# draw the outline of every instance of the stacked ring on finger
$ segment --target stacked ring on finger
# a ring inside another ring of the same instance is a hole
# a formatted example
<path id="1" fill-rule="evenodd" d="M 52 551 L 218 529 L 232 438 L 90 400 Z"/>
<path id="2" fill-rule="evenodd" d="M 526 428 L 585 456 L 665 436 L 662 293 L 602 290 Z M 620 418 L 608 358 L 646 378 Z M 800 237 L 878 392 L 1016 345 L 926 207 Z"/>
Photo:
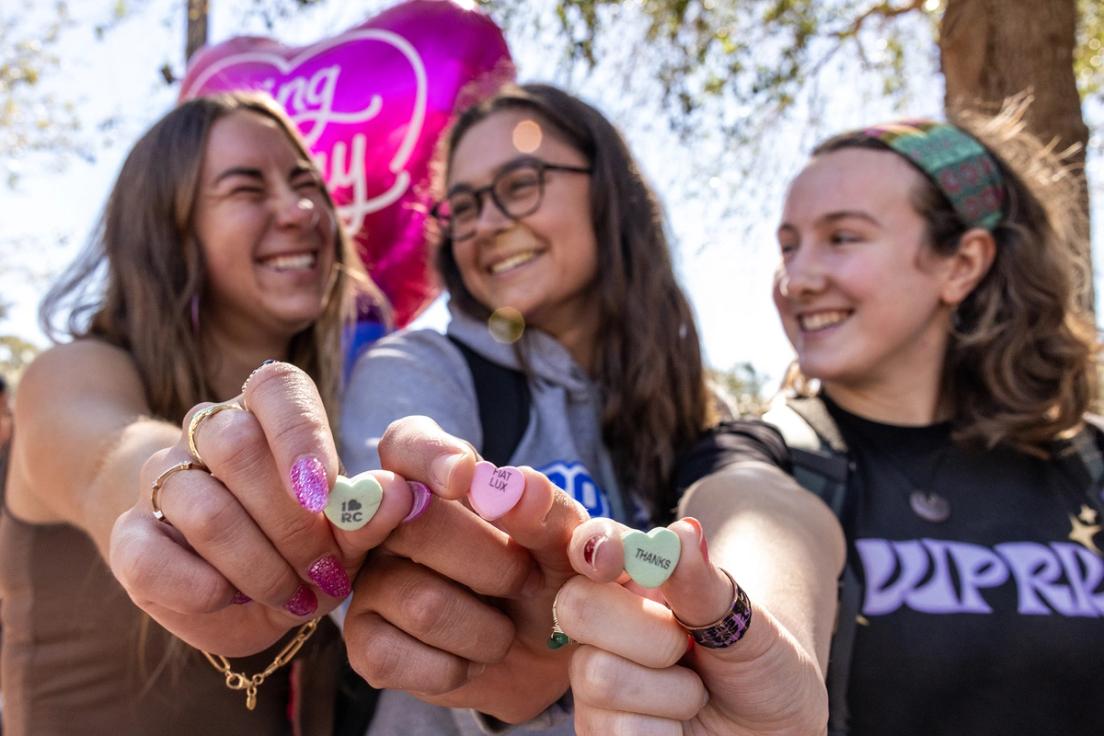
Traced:
<path id="1" fill-rule="evenodd" d="M 242 406 L 235 402 L 226 402 L 211 405 L 194 413 L 188 425 L 187 437 L 188 450 L 194 462 L 199 464 L 203 469 L 207 469 L 207 465 L 203 460 L 199 452 L 196 441 L 197 431 L 202 422 L 220 411 L 229 409 L 244 410 Z"/>
<path id="2" fill-rule="evenodd" d="M 749 599 L 746 594 L 727 570 L 720 568 L 731 581 L 733 589 L 733 601 L 728 611 L 716 621 L 705 626 L 690 626 L 676 617 L 676 621 L 686 630 L 697 644 L 710 649 L 722 649 L 733 645 L 740 641 L 746 633 L 751 623 L 752 611 Z"/>
<path id="3" fill-rule="evenodd" d="M 205 470 L 204 466 L 192 461 L 185 461 L 174 465 L 163 471 L 153 482 L 151 486 L 151 503 L 153 510 L 153 515 L 155 519 L 163 523 L 171 525 L 165 516 L 160 506 L 160 493 L 167 479 L 175 473 L 187 470 Z"/>

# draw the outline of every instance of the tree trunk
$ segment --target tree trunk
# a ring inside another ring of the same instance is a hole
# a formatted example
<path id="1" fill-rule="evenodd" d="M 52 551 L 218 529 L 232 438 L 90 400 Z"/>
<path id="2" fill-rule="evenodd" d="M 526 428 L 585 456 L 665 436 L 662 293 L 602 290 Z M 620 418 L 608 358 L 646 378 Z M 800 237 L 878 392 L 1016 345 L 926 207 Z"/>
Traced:
<path id="1" fill-rule="evenodd" d="M 1083 304 L 1091 310 L 1093 302 L 1090 232 L 1088 227 L 1089 197 L 1084 167 L 1089 131 L 1084 121 L 1073 69 L 1073 55 L 1076 44 L 1077 0 L 948 0 L 940 31 L 941 66 L 946 80 L 946 108 L 992 111 L 1006 98 L 1028 90 L 1035 97 L 1025 116 L 1028 129 L 1046 143 L 1057 139 L 1059 152 L 1073 144 L 1080 147 L 1069 159 L 1078 177 L 1085 228 L 1080 239 L 1086 278 L 1080 294 Z"/>
<path id="2" fill-rule="evenodd" d="M 186 0 L 187 12 L 186 63 L 196 51 L 207 43 L 208 0 Z"/>

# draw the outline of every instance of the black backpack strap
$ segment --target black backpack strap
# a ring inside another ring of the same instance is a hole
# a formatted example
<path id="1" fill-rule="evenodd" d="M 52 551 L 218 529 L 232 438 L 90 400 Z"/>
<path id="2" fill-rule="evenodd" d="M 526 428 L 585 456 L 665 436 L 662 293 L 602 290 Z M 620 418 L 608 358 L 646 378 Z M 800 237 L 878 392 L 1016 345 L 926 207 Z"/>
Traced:
<path id="1" fill-rule="evenodd" d="M 531 395 L 525 374 L 490 361 L 450 334 L 449 339 L 463 354 L 473 378 L 483 438 L 480 454 L 485 459 L 497 465 L 507 465 L 519 444 L 529 424 Z"/>
<path id="2" fill-rule="evenodd" d="M 853 466 L 844 440 L 823 402 L 819 398 L 789 397 L 783 402 L 777 402 L 764 414 L 763 419 L 778 428 L 790 451 L 794 479 L 803 487 L 823 500 L 842 523 L 848 489 L 848 479 Z M 849 557 L 838 583 L 838 603 L 836 621 L 831 643 L 826 681 L 829 698 L 828 736 L 847 736 L 849 716 L 847 697 L 854 643 L 861 606 L 862 588 Z"/>
<path id="3" fill-rule="evenodd" d="M 1091 508 L 1095 509 L 1100 515 L 1104 516 L 1104 454 L 1100 446 L 1101 439 L 1104 438 L 1104 417 L 1093 414 L 1085 414 L 1085 430 L 1076 434 L 1070 442 L 1076 451 L 1076 455 L 1089 479 L 1089 483 L 1085 490 L 1085 499 Z"/>

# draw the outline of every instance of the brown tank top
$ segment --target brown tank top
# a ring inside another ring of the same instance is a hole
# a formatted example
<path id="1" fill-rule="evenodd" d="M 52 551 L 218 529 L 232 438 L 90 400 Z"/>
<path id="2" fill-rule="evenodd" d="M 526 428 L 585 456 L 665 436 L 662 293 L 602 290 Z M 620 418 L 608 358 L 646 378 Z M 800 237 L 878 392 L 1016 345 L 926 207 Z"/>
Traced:
<path id="1" fill-rule="evenodd" d="M 227 690 L 224 680 L 199 652 L 182 643 L 135 607 L 101 558 L 91 538 L 72 526 L 29 524 L 13 517 L 4 506 L 0 518 L 0 589 L 3 641 L 2 652 L 3 736 L 99 736 L 154 734 L 161 736 L 284 734 L 292 736 L 322 736 L 333 731 L 333 709 L 342 654 L 340 637 L 328 617 L 292 663 L 277 671 L 260 688 L 255 711 L 246 711 L 244 692 Z M 266 668 L 282 643 L 259 655 L 232 660 L 233 670 L 252 674 Z M 0 487 L 6 473 L 0 457 Z"/>

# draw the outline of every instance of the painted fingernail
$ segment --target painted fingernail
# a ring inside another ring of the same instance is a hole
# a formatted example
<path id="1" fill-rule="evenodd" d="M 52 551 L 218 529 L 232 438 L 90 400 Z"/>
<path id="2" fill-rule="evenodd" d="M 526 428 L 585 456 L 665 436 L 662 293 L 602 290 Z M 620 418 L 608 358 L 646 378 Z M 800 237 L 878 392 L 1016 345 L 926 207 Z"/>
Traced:
<path id="1" fill-rule="evenodd" d="M 301 584 L 291 598 L 284 604 L 284 608 L 295 616 L 307 616 L 314 612 L 317 608 L 317 599 L 313 591 L 308 587 Z"/>
<path id="2" fill-rule="evenodd" d="M 319 459 L 312 455 L 304 455 L 296 460 L 292 466 L 290 475 L 293 490 L 299 504 L 308 511 L 316 513 L 322 510 L 326 505 L 328 494 L 328 481 L 324 467 Z"/>
<path id="3" fill-rule="evenodd" d="M 329 596 L 339 599 L 343 599 L 348 596 L 351 591 L 351 585 L 347 574 L 336 558 L 332 555 L 326 555 L 315 561 L 308 569 L 308 577 Z"/>
<path id="4" fill-rule="evenodd" d="M 242 605 L 251 602 L 252 599 L 248 596 L 237 590 L 231 600 L 231 603 L 235 605 Z"/>
<path id="5" fill-rule="evenodd" d="M 407 483 L 413 495 L 413 504 L 411 510 L 401 523 L 408 523 L 418 518 L 424 514 L 430 503 L 432 495 L 428 488 L 422 483 L 415 481 L 408 481 Z"/>
<path id="6" fill-rule="evenodd" d="M 698 536 L 701 554 L 705 562 L 709 562 L 708 546 L 703 528 L 698 520 L 693 517 L 684 517 L 683 520 L 691 525 L 695 530 Z"/>
<path id="7" fill-rule="evenodd" d="M 455 451 L 448 454 L 439 456 L 431 462 L 429 469 L 430 479 L 439 489 L 446 489 L 453 470 L 456 466 L 464 457 L 464 453 L 459 451 Z"/>
<path id="8" fill-rule="evenodd" d="M 266 359 L 260 364 L 263 366 L 271 364 L 277 362 L 277 360 L 275 359 Z"/>
<path id="9" fill-rule="evenodd" d="M 588 539 L 584 545 L 583 554 L 585 562 L 593 568 L 597 568 L 595 562 L 599 548 L 607 541 L 605 535 L 597 535 Z"/>

